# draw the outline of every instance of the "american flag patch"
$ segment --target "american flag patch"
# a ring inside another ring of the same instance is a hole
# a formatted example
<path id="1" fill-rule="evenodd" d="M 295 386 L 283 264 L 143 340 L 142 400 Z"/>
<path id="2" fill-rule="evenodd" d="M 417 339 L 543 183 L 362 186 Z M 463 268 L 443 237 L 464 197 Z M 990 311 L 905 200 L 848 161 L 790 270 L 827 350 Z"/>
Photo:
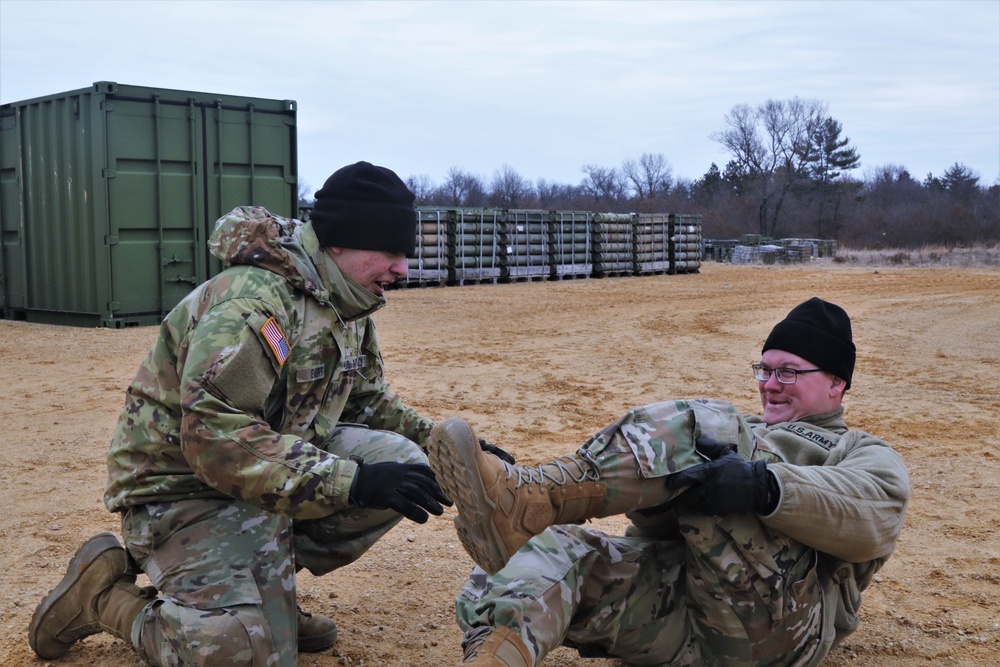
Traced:
<path id="1" fill-rule="evenodd" d="M 280 327 L 274 317 L 270 317 L 265 323 L 261 329 L 262 334 L 272 350 L 280 366 L 283 365 L 290 354 L 290 348 L 284 335 Z"/>

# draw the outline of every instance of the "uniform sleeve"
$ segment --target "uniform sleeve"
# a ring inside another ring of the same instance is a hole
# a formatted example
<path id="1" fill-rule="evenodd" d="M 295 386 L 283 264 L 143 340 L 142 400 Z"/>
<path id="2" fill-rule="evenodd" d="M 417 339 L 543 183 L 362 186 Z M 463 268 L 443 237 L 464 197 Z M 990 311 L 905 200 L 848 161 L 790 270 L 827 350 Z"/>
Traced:
<path id="1" fill-rule="evenodd" d="M 909 477 L 901 457 L 884 442 L 861 432 L 851 431 L 841 439 L 826 465 L 804 466 L 782 463 L 769 464 L 768 468 L 777 477 L 781 490 L 781 498 L 775 512 L 761 519 L 765 524 L 809 546 L 843 560 L 857 563 L 886 557 L 891 554 L 901 531 L 909 495 Z"/>
<path id="2" fill-rule="evenodd" d="M 424 448 L 428 435 L 435 422 L 406 404 L 400 396 L 391 389 L 384 375 L 384 368 L 373 321 L 369 320 L 364 338 L 364 345 L 366 356 L 366 367 L 356 382 L 345 410 L 345 420 L 363 423 L 372 428 L 398 433 Z"/>
<path id="3" fill-rule="evenodd" d="M 348 505 L 348 492 L 357 467 L 353 461 L 338 458 L 297 437 L 275 432 L 264 419 L 264 410 L 273 391 L 283 384 L 280 341 L 266 335 L 264 329 L 273 316 L 254 299 L 231 299 L 210 310 L 190 333 L 181 378 L 181 450 L 194 473 L 201 481 L 224 493 L 269 511 L 284 513 L 297 518 L 318 518 Z M 284 326 L 278 317 L 272 322 Z"/>

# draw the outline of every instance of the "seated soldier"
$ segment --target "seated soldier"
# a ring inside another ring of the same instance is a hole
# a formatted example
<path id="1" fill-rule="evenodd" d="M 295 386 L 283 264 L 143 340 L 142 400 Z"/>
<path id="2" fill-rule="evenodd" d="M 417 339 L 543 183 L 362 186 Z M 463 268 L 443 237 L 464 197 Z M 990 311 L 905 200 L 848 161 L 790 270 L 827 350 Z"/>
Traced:
<path id="1" fill-rule="evenodd" d="M 742 415 L 729 403 L 707 400 L 665 402 L 634 409 L 590 439 L 576 453 L 533 468 L 511 465 L 481 452 L 471 428 L 459 418 L 442 421 L 432 429 L 427 452 L 443 489 L 458 507 L 456 531 L 476 566 L 455 604 L 467 664 L 521 667 L 537 665 L 560 644 L 578 648 L 581 655 L 621 658 L 631 665 L 814 665 L 857 626 L 861 594 L 897 545 L 909 496 L 908 473 L 901 458 L 885 441 L 846 426 L 841 400 L 850 386 L 856 358 L 849 317 L 842 308 L 814 297 L 791 310 L 764 341 L 760 363 L 753 365 L 763 408 L 763 416 Z M 624 512 L 633 520 L 624 538 L 573 524 Z"/>

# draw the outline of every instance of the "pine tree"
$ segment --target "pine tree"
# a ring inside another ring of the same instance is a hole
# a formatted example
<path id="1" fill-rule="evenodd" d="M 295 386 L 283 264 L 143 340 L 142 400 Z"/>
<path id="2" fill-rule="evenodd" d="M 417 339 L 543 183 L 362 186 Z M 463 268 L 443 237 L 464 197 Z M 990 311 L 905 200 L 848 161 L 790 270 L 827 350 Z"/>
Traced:
<path id="1" fill-rule="evenodd" d="M 848 137 L 841 138 L 842 126 L 840 122 L 829 116 L 819 118 L 809 132 L 802 161 L 818 202 L 816 224 L 817 236 L 823 239 L 824 233 L 836 235 L 842 192 L 838 179 L 846 172 L 860 166 L 860 157 L 856 149 L 851 145 Z M 829 229 L 823 229 L 828 221 Z"/>

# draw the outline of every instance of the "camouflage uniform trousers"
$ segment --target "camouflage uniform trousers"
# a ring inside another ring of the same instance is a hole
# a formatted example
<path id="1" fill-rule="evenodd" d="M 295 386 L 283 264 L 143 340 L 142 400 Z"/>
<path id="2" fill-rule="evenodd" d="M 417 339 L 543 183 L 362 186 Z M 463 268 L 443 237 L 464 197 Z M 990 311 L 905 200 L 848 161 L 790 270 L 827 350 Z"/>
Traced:
<path id="1" fill-rule="evenodd" d="M 582 656 L 614 656 L 634 665 L 803 665 L 813 663 L 820 645 L 822 592 L 816 576 L 816 552 L 770 529 L 754 515 L 714 517 L 657 506 L 670 500 L 663 476 L 704 461 L 694 450 L 694 437 L 705 436 L 736 444 L 747 458 L 752 450 L 752 435 L 732 405 L 707 401 L 674 401 L 635 409 L 602 431 L 583 446 L 601 465 L 609 496 L 636 485 L 637 465 L 643 490 L 645 510 L 629 512 L 635 526 L 622 538 L 579 526 L 556 526 L 531 539 L 498 574 L 490 576 L 477 567 L 456 600 L 456 619 L 466 635 L 464 644 L 475 639 L 484 627 L 507 626 L 519 632 L 538 666 L 547 654 L 562 644 L 577 648 Z"/>
<path id="2" fill-rule="evenodd" d="M 132 625 L 131 642 L 146 663 L 154 666 L 205 665 L 296 665 L 297 658 L 296 570 L 304 568 L 321 575 L 353 562 L 403 518 L 392 510 L 373 510 L 351 507 L 318 520 L 294 521 L 282 514 L 270 513 L 246 503 L 228 499 L 194 499 L 134 506 L 123 517 L 123 535 L 129 552 L 160 593 L 143 611 Z M 355 425 L 338 426 L 322 447 L 339 456 L 360 456 L 367 462 L 428 463 L 418 445 L 399 435 Z"/>

